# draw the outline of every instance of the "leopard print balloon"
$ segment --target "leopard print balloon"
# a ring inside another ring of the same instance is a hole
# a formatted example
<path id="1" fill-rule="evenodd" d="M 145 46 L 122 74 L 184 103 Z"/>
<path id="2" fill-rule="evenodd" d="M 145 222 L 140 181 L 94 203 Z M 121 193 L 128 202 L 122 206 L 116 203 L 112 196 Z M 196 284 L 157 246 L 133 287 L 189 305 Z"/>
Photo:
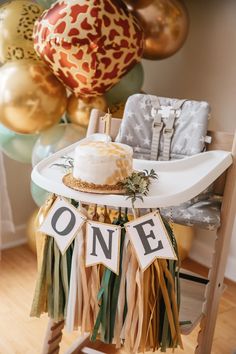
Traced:
<path id="1" fill-rule="evenodd" d="M 77 96 L 94 96 L 101 95 L 108 90 L 141 59 L 143 48 L 143 32 L 135 17 L 130 13 L 124 3 L 119 0 L 59 0 L 49 10 L 45 11 L 36 23 L 34 31 L 35 45 L 35 50 L 40 56 L 49 66 L 61 82 Z"/>
<path id="2" fill-rule="evenodd" d="M 0 62 L 4 63 L 11 60 L 16 60 L 29 59 L 38 60 L 37 54 L 35 52 L 33 45 L 33 28 L 35 22 L 41 14 L 43 10 L 39 5 L 27 0 L 15 0 L 4 3 L 0 8 Z"/>

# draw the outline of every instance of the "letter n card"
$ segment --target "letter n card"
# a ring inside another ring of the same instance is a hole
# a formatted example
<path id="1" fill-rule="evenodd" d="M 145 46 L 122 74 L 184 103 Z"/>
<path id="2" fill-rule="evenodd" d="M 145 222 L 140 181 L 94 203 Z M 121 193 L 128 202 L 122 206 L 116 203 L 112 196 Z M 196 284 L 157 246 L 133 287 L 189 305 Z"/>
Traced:
<path id="1" fill-rule="evenodd" d="M 121 230 L 120 226 L 92 221 L 87 221 L 86 228 L 86 267 L 98 264 L 102 264 L 114 272 L 114 273 L 119 274 L 119 264 L 120 246 L 120 242 Z"/>

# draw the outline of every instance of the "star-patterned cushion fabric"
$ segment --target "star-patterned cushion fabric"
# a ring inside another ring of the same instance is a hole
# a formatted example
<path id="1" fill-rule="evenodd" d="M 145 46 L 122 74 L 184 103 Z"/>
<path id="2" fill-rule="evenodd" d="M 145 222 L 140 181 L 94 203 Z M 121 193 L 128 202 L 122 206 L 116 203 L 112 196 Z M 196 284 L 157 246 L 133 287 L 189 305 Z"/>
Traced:
<path id="1" fill-rule="evenodd" d="M 220 225 L 220 214 L 222 197 L 215 195 L 208 189 L 196 197 L 187 202 L 180 205 L 181 206 L 175 207 L 161 208 L 161 213 L 168 221 L 172 221 L 179 224 L 190 226 L 196 225 L 198 227 L 213 231 L 218 229 Z"/>
<path id="2" fill-rule="evenodd" d="M 153 129 L 152 127 L 154 119 L 151 108 L 157 106 L 157 101 L 162 106 L 175 106 L 177 99 L 166 98 L 143 94 L 136 94 L 130 96 L 126 104 L 123 119 L 116 140 L 118 142 L 127 144 L 133 147 L 134 151 L 134 158 L 150 160 Z M 170 159 L 178 159 L 193 155 L 204 151 L 207 132 L 208 119 L 210 111 L 210 107 L 208 103 L 203 101 L 186 100 L 183 104 L 179 117 L 175 119 L 174 132 L 171 144 Z M 197 225 L 205 229 L 214 230 L 220 226 L 220 213 L 221 203 L 220 198 L 214 196 L 212 189 L 212 185 L 208 189 L 188 202 L 184 203 L 177 207 L 167 208 L 162 208 L 161 212 L 168 220 L 172 220 L 177 223 L 187 225 Z M 163 149 L 163 137 L 162 133 L 160 139 L 159 157 L 161 160 Z M 164 125 L 168 118 L 163 118 Z"/>
<path id="3" fill-rule="evenodd" d="M 117 142 L 121 142 L 129 145 L 133 147 L 135 158 L 145 159 L 149 160 L 150 156 L 153 130 L 152 127 L 154 119 L 151 109 L 159 104 L 163 107 L 175 106 L 178 99 L 159 97 L 152 95 L 140 94 L 136 94 L 129 97 L 126 103 L 124 114 L 119 133 L 116 139 Z M 210 111 L 210 107 L 208 103 L 204 101 L 200 101 L 186 100 L 183 104 L 179 116 L 175 119 L 174 132 L 171 143 L 171 148 L 170 159 L 177 159 L 196 154 L 202 152 L 205 147 L 205 140 L 207 133 L 208 118 Z M 163 145 L 163 134 L 161 134 L 160 140 L 159 159 L 162 159 Z M 165 126 L 168 118 L 162 118 Z"/>

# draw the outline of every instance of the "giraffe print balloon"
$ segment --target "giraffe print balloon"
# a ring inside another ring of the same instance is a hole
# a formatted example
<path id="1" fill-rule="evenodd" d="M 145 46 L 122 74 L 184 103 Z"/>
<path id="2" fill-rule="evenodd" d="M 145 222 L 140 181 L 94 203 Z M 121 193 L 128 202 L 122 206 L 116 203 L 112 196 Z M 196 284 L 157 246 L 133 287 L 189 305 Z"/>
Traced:
<path id="1" fill-rule="evenodd" d="M 137 20 L 128 10 L 125 4 L 119 0 L 60 0 L 54 4 L 51 8 L 44 12 L 36 23 L 34 31 L 35 50 L 38 54 L 49 66 L 58 79 L 62 81 L 66 87 L 76 95 L 89 97 L 101 95 L 108 90 L 140 60 L 143 52 L 143 32 Z"/>

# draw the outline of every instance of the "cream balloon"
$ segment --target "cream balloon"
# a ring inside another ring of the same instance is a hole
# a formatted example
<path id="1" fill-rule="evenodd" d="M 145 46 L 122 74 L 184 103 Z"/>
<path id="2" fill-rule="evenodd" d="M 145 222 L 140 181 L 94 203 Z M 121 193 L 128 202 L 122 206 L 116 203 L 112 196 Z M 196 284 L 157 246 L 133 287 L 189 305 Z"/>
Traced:
<path id="1" fill-rule="evenodd" d="M 0 122 L 9 129 L 18 133 L 27 134 L 35 134 L 58 123 L 66 108 L 67 102 L 67 97 L 65 88 L 49 70 L 44 64 L 30 61 L 16 61 L 7 63 L 0 68 Z"/>
<path id="2" fill-rule="evenodd" d="M 0 6 L 0 62 L 4 63 L 10 60 L 15 60 L 30 59 L 39 60 L 34 50 L 33 45 L 33 30 L 34 24 L 43 11 L 43 8 L 37 4 L 31 1 L 27 0 L 15 0 L 6 2 Z"/>

